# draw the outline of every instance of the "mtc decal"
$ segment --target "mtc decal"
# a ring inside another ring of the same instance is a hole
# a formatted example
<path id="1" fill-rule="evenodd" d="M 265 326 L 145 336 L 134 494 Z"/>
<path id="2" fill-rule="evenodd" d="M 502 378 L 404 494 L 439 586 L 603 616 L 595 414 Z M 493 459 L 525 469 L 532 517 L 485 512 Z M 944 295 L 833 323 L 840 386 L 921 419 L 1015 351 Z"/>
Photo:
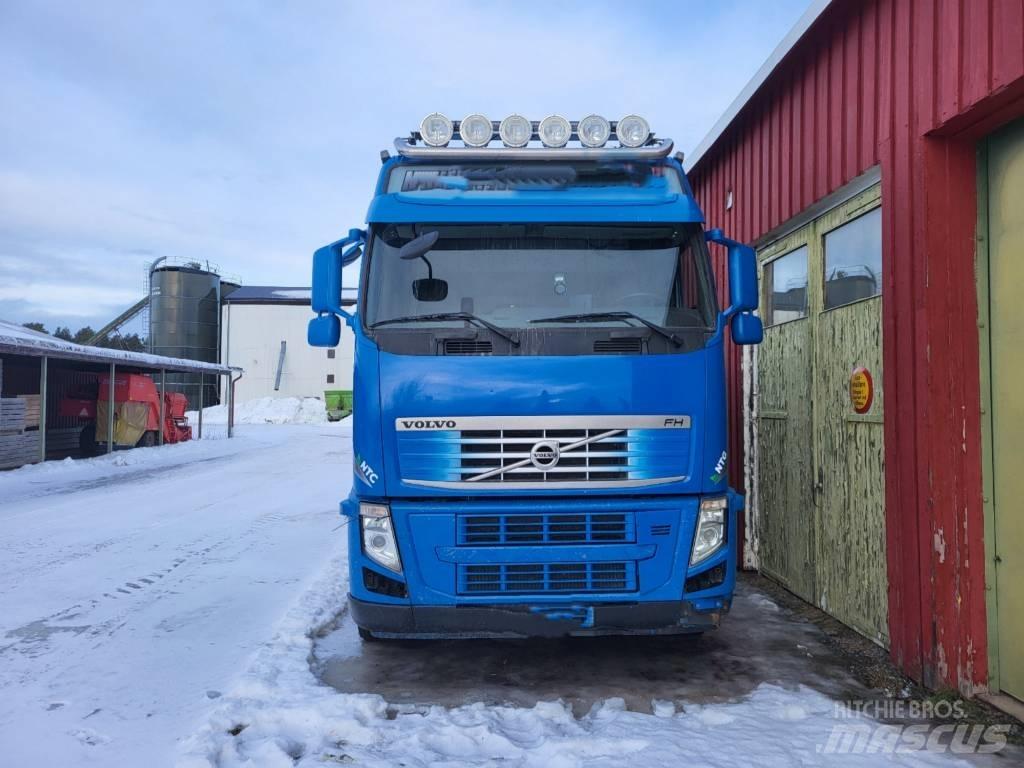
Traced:
<path id="1" fill-rule="evenodd" d="M 711 475 L 710 479 L 712 483 L 718 483 L 723 480 L 727 464 L 727 452 L 723 451 L 715 466 L 715 471 L 713 475 Z"/>
<path id="2" fill-rule="evenodd" d="M 370 465 L 357 454 L 354 460 L 354 466 L 355 474 L 366 484 L 372 487 L 378 479 L 378 474 Z"/>
<path id="3" fill-rule="evenodd" d="M 849 391 L 850 401 L 856 414 L 865 414 L 872 408 L 874 393 L 873 380 L 870 371 L 864 367 L 856 367 L 851 374 L 849 382 Z"/>

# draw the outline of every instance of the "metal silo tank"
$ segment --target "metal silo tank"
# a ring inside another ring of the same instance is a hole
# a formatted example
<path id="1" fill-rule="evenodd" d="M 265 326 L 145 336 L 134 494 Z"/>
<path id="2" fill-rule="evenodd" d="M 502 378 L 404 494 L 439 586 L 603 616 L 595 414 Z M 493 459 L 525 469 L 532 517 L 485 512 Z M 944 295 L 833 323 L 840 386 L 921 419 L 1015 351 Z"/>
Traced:
<path id="1" fill-rule="evenodd" d="M 150 280 L 150 349 L 153 354 L 209 362 L 218 362 L 219 350 L 221 281 L 219 275 L 197 265 L 170 265 L 153 269 Z M 199 401 L 200 376 L 196 374 L 169 373 L 167 375 L 168 391 L 181 391 L 188 397 L 190 408 L 196 407 Z M 217 383 L 215 377 L 207 376 L 203 399 L 206 406 L 217 402 Z"/>

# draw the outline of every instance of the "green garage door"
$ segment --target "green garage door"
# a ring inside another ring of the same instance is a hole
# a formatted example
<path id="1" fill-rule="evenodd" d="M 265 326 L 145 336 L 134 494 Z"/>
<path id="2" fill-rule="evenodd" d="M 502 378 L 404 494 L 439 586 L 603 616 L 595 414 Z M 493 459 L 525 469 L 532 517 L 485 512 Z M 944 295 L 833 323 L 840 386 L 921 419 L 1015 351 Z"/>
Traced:
<path id="1" fill-rule="evenodd" d="M 757 421 L 758 543 L 762 569 L 798 594 L 874 640 L 888 645 L 884 502 L 883 423 L 884 406 L 881 349 L 881 221 L 880 188 L 876 185 L 762 251 L 762 315 L 766 325 L 765 340 L 757 352 L 758 417 Z"/>
<path id="2" fill-rule="evenodd" d="M 992 137 L 988 143 L 988 309 L 990 318 L 991 452 L 990 476 L 994 540 L 988 543 L 994 564 L 994 592 L 990 605 L 995 615 L 995 637 L 990 637 L 990 646 L 998 659 L 997 677 L 999 690 L 1024 700 L 1024 474 L 1021 470 L 1024 427 L 1024 315 L 1020 305 L 1024 271 L 1024 123 L 1018 123 Z"/>

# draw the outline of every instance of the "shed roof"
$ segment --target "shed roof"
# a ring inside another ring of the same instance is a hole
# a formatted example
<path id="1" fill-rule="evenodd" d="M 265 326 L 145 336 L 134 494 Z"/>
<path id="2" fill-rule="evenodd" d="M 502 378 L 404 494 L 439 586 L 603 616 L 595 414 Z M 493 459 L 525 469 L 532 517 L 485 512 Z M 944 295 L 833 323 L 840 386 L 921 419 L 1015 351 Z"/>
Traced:
<path id="1" fill-rule="evenodd" d="M 834 0 L 812 0 L 810 5 L 795 25 L 772 52 L 764 63 L 745 86 L 693 152 L 687 159 L 686 167 L 688 171 L 695 169 L 701 160 L 718 140 L 728 129 L 743 109 L 759 90 L 775 69 L 804 36 Z"/>
<path id="2" fill-rule="evenodd" d="M 15 323 L 0 320 L 0 353 L 38 357 L 49 357 L 95 363 L 113 363 L 128 367 L 182 372 L 226 374 L 243 370 L 238 367 L 206 362 L 167 357 L 145 353 L 82 345 L 29 329 Z"/>

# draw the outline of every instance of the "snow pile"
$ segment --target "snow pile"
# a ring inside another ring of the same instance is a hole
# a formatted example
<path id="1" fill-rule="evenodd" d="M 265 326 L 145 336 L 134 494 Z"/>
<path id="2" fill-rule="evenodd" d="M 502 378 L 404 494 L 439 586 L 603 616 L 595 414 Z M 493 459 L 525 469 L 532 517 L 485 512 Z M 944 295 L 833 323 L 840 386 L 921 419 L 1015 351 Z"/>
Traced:
<path id="1" fill-rule="evenodd" d="M 285 616 L 274 639 L 260 651 L 242 681 L 222 700 L 203 729 L 184 744 L 179 768 L 262 766 L 317 766 L 328 764 L 427 766 L 506 766 L 546 768 L 691 765 L 732 767 L 749 765 L 752 759 L 764 766 L 814 765 L 829 761 L 821 752 L 835 725 L 876 724 L 858 713 L 838 715 L 835 701 L 805 685 L 789 689 L 764 683 L 743 700 L 724 704 L 686 705 L 680 712 L 672 702 L 653 701 L 653 715 L 627 711 L 622 699 L 613 698 L 595 705 L 585 717 L 575 719 L 569 706 L 560 701 L 540 702 L 530 708 L 476 704 L 448 709 L 436 705 L 424 711 L 392 706 L 375 694 L 342 694 L 319 683 L 310 667 L 313 639 L 337 623 L 336 608 L 344 603 L 347 584 L 344 556 L 338 558 Z M 882 763 L 912 766 L 964 764 L 947 754 L 888 754 L 873 752 L 843 755 L 843 765 L 869 767 Z"/>
<path id="2" fill-rule="evenodd" d="M 263 397 L 235 404 L 235 424 L 324 424 L 328 422 L 324 402 L 317 398 L 285 397 L 281 398 Z M 204 408 L 203 413 L 204 424 L 222 425 L 227 423 L 227 405 L 221 405 Z M 197 422 L 197 412 L 193 411 L 187 414 L 194 429 Z"/>

